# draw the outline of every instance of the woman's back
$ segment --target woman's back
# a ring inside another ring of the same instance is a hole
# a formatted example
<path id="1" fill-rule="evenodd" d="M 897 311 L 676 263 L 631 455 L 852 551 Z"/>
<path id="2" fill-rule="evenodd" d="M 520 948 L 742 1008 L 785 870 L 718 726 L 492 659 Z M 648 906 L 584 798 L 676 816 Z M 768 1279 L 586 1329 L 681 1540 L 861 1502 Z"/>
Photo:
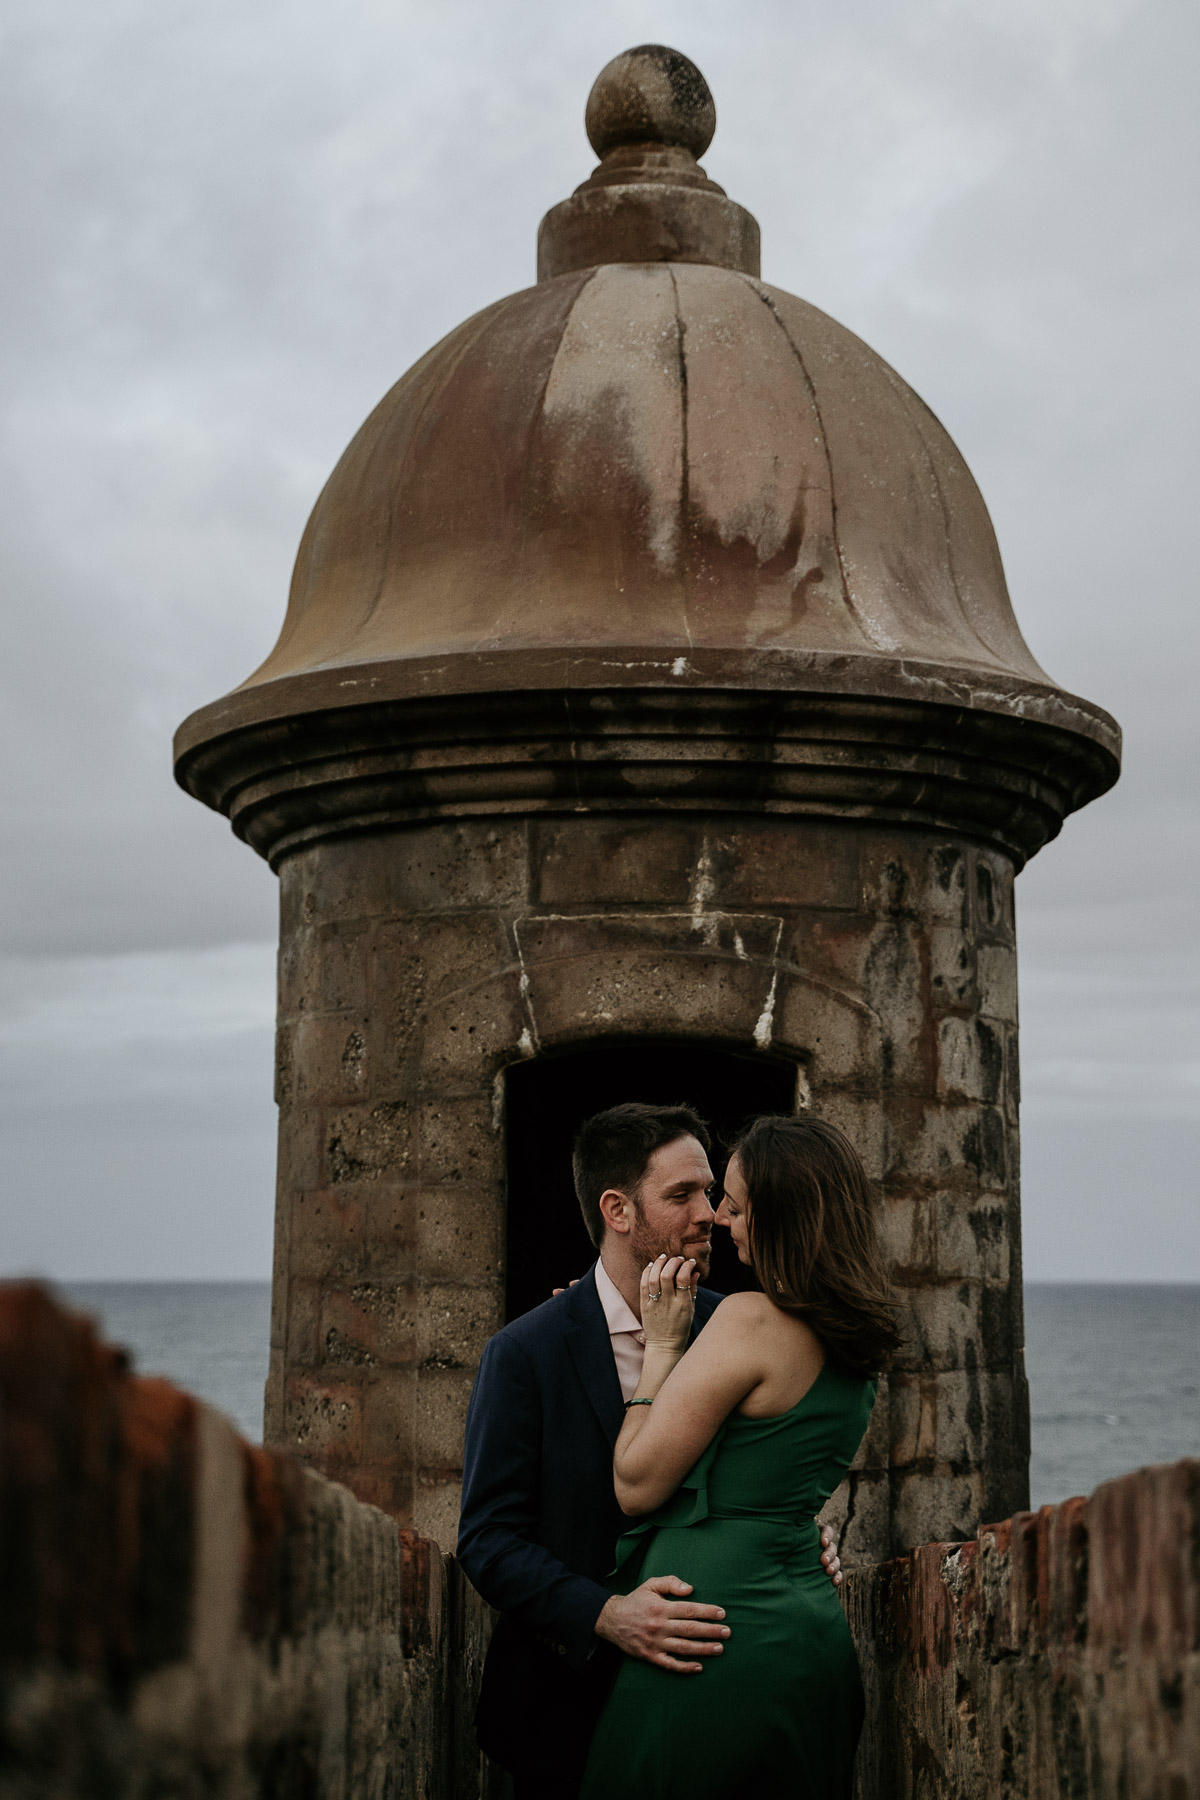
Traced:
<path id="1" fill-rule="evenodd" d="M 780 1414 L 756 1418 L 739 1410 L 731 1414 L 714 1446 L 706 1480 L 709 1515 L 795 1516 L 811 1522 L 845 1476 L 865 1432 L 877 1384 L 842 1370 L 827 1359 L 809 1388 L 795 1405 Z"/>

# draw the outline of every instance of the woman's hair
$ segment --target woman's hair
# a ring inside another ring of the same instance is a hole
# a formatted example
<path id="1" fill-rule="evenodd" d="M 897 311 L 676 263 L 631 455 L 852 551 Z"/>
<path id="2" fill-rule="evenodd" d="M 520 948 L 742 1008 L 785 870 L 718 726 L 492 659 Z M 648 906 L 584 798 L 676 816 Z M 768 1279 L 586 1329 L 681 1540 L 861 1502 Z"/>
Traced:
<path id="1" fill-rule="evenodd" d="M 804 1116 L 763 1116 L 749 1125 L 732 1145 L 749 1198 L 749 1245 L 754 1270 L 766 1294 L 784 1311 L 807 1322 L 837 1362 L 863 1376 L 881 1372 L 901 1341 L 887 1272 L 877 1241 L 872 1198 L 861 1160 L 847 1137 L 833 1125 Z"/>

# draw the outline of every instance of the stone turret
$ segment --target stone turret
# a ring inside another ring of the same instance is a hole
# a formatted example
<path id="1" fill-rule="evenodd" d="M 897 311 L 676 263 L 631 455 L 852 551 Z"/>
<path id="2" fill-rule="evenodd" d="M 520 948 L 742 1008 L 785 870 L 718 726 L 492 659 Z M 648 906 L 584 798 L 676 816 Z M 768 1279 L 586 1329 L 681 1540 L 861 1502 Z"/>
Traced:
<path id="1" fill-rule="evenodd" d="M 1116 781 L 1120 733 L 1105 712 L 1058 689 L 1032 658 L 1014 618 L 988 513 L 963 459 L 938 421 L 890 366 L 824 313 L 759 279 L 759 227 L 698 165 L 716 127 L 712 94 L 693 63 L 652 45 L 617 58 L 596 80 L 586 116 L 599 167 L 542 222 L 537 285 L 488 307 L 431 349 L 383 399 L 335 468 L 303 535 L 280 642 L 244 685 L 186 720 L 176 739 L 177 777 L 279 871 L 282 894 L 279 1014 L 280 1153 L 268 1435 L 445 1543 L 453 1537 L 465 1402 L 484 1341 L 505 1319 L 581 1268 L 586 1253 L 564 1163 L 574 1122 L 617 1097 L 694 1097 L 726 1128 L 752 1111 L 807 1104 L 848 1129 L 868 1161 L 909 1334 L 838 1512 L 850 1560 L 962 1534 L 1027 1502 L 1028 1423 L 1020 1284 L 1014 875 L 1076 809 Z"/>

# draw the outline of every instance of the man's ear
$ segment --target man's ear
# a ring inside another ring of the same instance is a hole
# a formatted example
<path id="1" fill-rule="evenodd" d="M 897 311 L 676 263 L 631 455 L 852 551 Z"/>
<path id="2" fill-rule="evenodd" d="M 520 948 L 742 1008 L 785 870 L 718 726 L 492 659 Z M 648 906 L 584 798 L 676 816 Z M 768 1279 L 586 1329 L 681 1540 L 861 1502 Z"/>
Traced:
<path id="1" fill-rule="evenodd" d="M 627 1234 L 632 1230 L 633 1205 L 628 1196 L 616 1189 L 607 1189 L 601 1196 L 599 1202 L 600 1211 L 605 1224 L 608 1228 L 621 1235 Z"/>

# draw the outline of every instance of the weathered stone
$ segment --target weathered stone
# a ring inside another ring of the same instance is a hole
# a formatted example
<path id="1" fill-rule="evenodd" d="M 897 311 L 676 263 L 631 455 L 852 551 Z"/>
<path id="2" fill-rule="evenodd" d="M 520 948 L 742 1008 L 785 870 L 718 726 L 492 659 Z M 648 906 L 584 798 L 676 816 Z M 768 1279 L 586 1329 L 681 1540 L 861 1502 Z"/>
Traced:
<path id="1" fill-rule="evenodd" d="M 802 969 L 813 978 L 826 981 L 836 990 L 856 995 L 865 991 L 866 963 L 871 951 L 876 919 L 860 909 L 837 912 L 807 908 L 796 914 L 787 911 L 781 953 L 792 966 Z"/>
<path id="2" fill-rule="evenodd" d="M 936 1269 L 935 1232 L 932 1201 L 928 1195 L 889 1195 L 885 1197 L 877 1216 L 881 1244 L 897 1279 L 909 1287 L 932 1279 Z"/>
<path id="3" fill-rule="evenodd" d="M 426 1280 L 458 1283 L 494 1294 L 502 1263 L 502 1220 L 498 1217 L 493 1192 L 482 1187 L 475 1189 L 465 1185 L 449 1189 L 414 1190 L 409 1197 L 421 1271 Z"/>
<path id="4" fill-rule="evenodd" d="M 122 1358 L 35 1288 L 0 1289 L 0 1514 L 5 1520 L 5 1586 L 0 1645 L 0 1799 L 135 1800 L 150 1793 L 227 1800 L 344 1800 L 345 1796 L 423 1795 L 432 1800 L 501 1800 L 508 1782 L 479 1755 L 470 1721 L 492 1617 L 437 1545 L 396 1527 L 411 1496 L 397 1487 L 396 1438 L 411 1455 L 411 1375 L 372 1376 L 361 1399 L 367 1428 L 354 1469 L 355 1483 L 383 1512 L 282 1453 L 251 1448 L 215 1413 L 165 1384 L 131 1378 Z"/>
<path id="5" fill-rule="evenodd" d="M 467 1406 L 474 1377 L 473 1366 L 462 1367 L 423 1367 L 419 1372 L 415 1415 L 416 1435 L 420 1445 L 423 1471 L 427 1474 L 438 1471 L 456 1478 L 461 1474 L 463 1434 Z"/>
<path id="6" fill-rule="evenodd" d="M 502 975 L 482 978 L 451 993 L 432 998 L 420 1022 L 419 1077 L 421 1087 L 438 1094 L 473 1094 L 488 1085 L 509 1059 L 512 1046 L 528 1026 L 529 1008 L 523 996 L 519 972 L 515 966 Z"/>
<path id="7" fill-rule="evenodd" d="M 287 1195 L 315 1189 L 323 1184 L 325 1124 L 321 1109 L 309 1106 L 291 1105 L 281 1114 L 277 1158 L 277 1194 Z M 277 1219 L 283 1215 L 277 1209 Z"/>
<path id="8" fill-rule="evenodd" d="M 874 929 L 864 969 L 864 996 L 880 1021 L 882 1040 L 880 1054 L 883 1075 L 890 1086 L 918 1093 L 930 1093 L 934 1087 L 927 976 L 927 956 L 922 928 L 901 918 L 881 921 Z"/>
<path id="9" fill-rule="evenodd" d="M 1014 1235 L 1011 1213 L 1013 1203 L 991 1195 L 972 1201 L 954 1192 L 937 1195 L 933 1201 L 936 1241 L 936 1266 L 940 1279 L 975 1279 L 1008 1284 L 1011 1268 L 1011 1245 Z"/>
<path id="10" fill-rule="evenodd" d="M 872 1561 L 873 1546 L 891 1533 L 893 1508 L 890 1484 L 886 1473 L 874 1470 L 854 1471 L 839 1486 L 821 1514 L 821 1522 L 830 1526 L 834 1532 L 839 1554 L 847 1569 Z"/>
<path id="11" fill-rule="evenodd" d="M 308 1373 L 302 1368 L 289 1370 L 284 1396 L 283 1441 L 307 1459 L 344 1468 L 359 1465 L 363 1449 L 361 1387 L 358 1382 L 336 1379 L 337 1371 L 330 1370 L 329 1377 Z"/>
<path id="12" fill-rule="evenodd" d="M 939 1022 L 937 1032 L 938 1058 L 938 1091 L 949 1099 L 966 1099 L 995 1102 L 1003 1097 L 1005 1036 L 1002 1029 L 981 1018 L 969 1019 L 950 1015 Z"/>
<path id="13" fill-rule="evenodd" d="M 977 979 L 974 940 L 971 932 L 958 926 L 939 925 L 931 928 L 927 934 L 930 992 L 933 1005 L 941 1007 L 959 1007 L 967 1004 Z"/>
<path id="14" fill-rule="evenodd" d="M 321 1102 L 330 1103 L 353 1103 L 369 1092 L 368 1049 L 365 1021 L 360 1019 L 301 1016 L 288 1035 L 286 1065 L 290 1073 L 285 1092 L 283 1082 L 276 1094 L 280 1104 Z"/>
<path id="15" fill-rule="evenodd" d="M 974 866 L 973 912 L 977 933 L 1010 946 L 1015 936 L 1013 889 L 1013 871 L 1010 861 L 981 849 L 976 849 L 973 856 Z"/>
<path id="16" fill-rule="evenodd" d="M 422 1184 L 442 1182 L 476 1184 L 489 1178 L 498 1183 L 503 1177 L 498 1122 L 495 1118 L 491 1088 L 475 1097 L 425 1101 L 415 1109 L 418 1150 L 418 1173 Z"/>
<path id="17" fill-rule="evenodd" d="M 949 1525 L 948 1539 L 967 1539 L 977 1528 L 976 1521 L 987 1512 L 986 1478 L 979 1470 L 960 1475 L 939 1472 L 936 1468 L 907 1465 L 895 1472 L 891 1483 L 892 1533 L 895 1542 L 910 1545 L 928 1542 L 930 1527 L 934 1520 L 946 1520 Z"/>
<path id="18" fill-rule="evenodd" d="M 373 1370 L 363 1386 L 361 1402 L 364 1421 L 363 1451 L 365 1464 L 373 1468 L 396 1472 L 412 1461 L 415 1451 L 415 1392 L 418 1376 L 412 1367 Z"/>
<path id="19" fill-rule="evenodd" d="M 858 1094 L 842 1089 L 821 1088 L 819 1104 L 820 1116 L 844 1131 L 858 1151 L 869 1179 L 882 1185 L 888 1162 L 887 1142 L 888 1116 L 875 1093 Z M 804 1076 L 804 1093 L 797 1110 L 813 1105 L 813 1090 L 806 1063 L 801 1063 Z"/>
<path id="20" fill-rule="evenodd" d="M 374 1194 L 370 1187 L 360 1188 L 350 1183 L 289 1196 L 292 1211 L 288 1271 L 293 1281 L 308 1277 L 320 1281 L 352 1281 L 363 1275 L 371 1264 L 366 1238 L 367 1207 L 374 1204 Z"/>
<path id="21" fill-rule="evenodd" d="M 454 1541 L 457 1535 L 461 1488 L 460 1474 L 457 1470 L 445 1475 L 420 1469 L 413 1490 L 413 1523 L 416 1530 L 422 1533 L 435 1550 L 442 1543 Z"/>
<path id="22" fill-rule="evenodd" d="M 713 904 L 734 908 L 759 907 L 858 909 L 860 902 L 859 837 L 853 828 L 815 826 L 800 834 L 783 822 L 768 821 L 727 831 L 712 827 L 706 832 L 700 878 Z"/>
<path id="23" fill-rule="evenodd" d="M 1193 1793 L 1200 1764 L 1200 1673 L 1196 1658 L 1200 1597 L 1194 1546 L 1200 1526 L 1200 1463 L 1186 1462 L 1134 1473 L 1100 1487 L 1094 1495 L 988 1526 L 965 1542 L 928 1544 L 903 1560 L 850 1575 L 845 1601 L 862 1666 L 868 1706 L 855 1779 L 858 1800 L 904 1800 L 923 1793 L 954 1794 L 968 1800 L 1020 1795 L 1031 1800 L 1173 1800 Z"/>
<path id="24" fill-rule="evenodd" d="M 1016 1024 L 1018 1015 L 1017 978 L 1017 966 L 1015 950 L 992 944 L 982 944 L 977 955 L 977 975 L 980 1011 L 985 1016 Z"/>
<path id="25" fill-rule="evenodd" d="M 844 1085 L 868 1089 L 877 1088 L 883 1077 L 884 1053 L 878 1012 L 858 997 L 841 994 L 824 984 L 795 978 L 788 973 L 779 980 L 770 1020 L 772 1041 L 804 1053 L 814 1091 Z"/>
<path id="26" fill-rule="evenodd" d="M 896 1108 L 889 1138 L 889 1180 L 924 1181 L 937 1188 L 1007 1190 L 1010 1170 L 1010 1130 L 1002 1113 L 973 1103 L 940 1107 Z"/>
<path id="27" fill-rule="evenodd" d="M 966 927 L 970 920 L 970 874 L 973 850 L 963 843 L 879 832 L 863 843 L 861 865 L 864 909 L 884 918 L 920 920 L 947 926 Z"/>
<path id="28" fill-rule="evenodd" d="M 339 920 L 318 925 L 312 933 L 307 947 L 309 963 L 314 977 L 307 994 L 307 1005 L 310 1010 L 322 1013 L 354 1012 L 361 1015 L 367 996 L 367 963 L 369 936 L 365 923 L 355 920 L 344 925 Z"/>
<path id="29" fill-rule="evenodd" d="M 476 1369 L 486 1341 L 503 1323 L 502 1306 L 494 1282 L 482 1287 L 444 1284 L 424 1286 L 412 1295 L 416 1327 L 416 1358 L 422 1368 Z"/>
<path id="30" fill-rule="evenodd" d="M 546 907 L 562 904 L 577 910 L 584 895 L 592 905 L 658 903 L 686 907 L 700 887 L 704 899 L 711 893 L 711 877 L 706 877 L 703 827 L 685 820 L 648 831 L 642 819 L 590 820 L 539 821 L 533 830 L 532 853 L 536 902 Z"/>
<path id="31" fill-rule="evenodd" d="M 979 1283 L 960 1282 L 946 1285 L 922 1285 L 900 1289 L 903 1305 L 901 1327 L 906 1340 L 896 1358 L 896 1368 L 911 1372 L 942 1371 L 963 1367 L 967 1345 L 981 1343 L 981 1313 L 983 1288 Z"/>
<path id="32" fill-rule="evenodd" d="M 320 1361 L 350 1368 L 410 1368 L 416 1359 L 420 1333 L 421 1295 L 414 1287 L 381 1282 L 376 1279 L 357 1282 L 347 1290 L 331 1287 L 326 1290 L 320 1316 Z"/>
<path id="33" fill-rule="evenodd" d="M 325 1360 L 321 1348 L 321 1318 L 323 1291 L 321 1283 L 292 1277 L 287 1289 L 286 1331 L 285 1342 L 288 1360 L 291 1367 L 311 1369 Z"/>

